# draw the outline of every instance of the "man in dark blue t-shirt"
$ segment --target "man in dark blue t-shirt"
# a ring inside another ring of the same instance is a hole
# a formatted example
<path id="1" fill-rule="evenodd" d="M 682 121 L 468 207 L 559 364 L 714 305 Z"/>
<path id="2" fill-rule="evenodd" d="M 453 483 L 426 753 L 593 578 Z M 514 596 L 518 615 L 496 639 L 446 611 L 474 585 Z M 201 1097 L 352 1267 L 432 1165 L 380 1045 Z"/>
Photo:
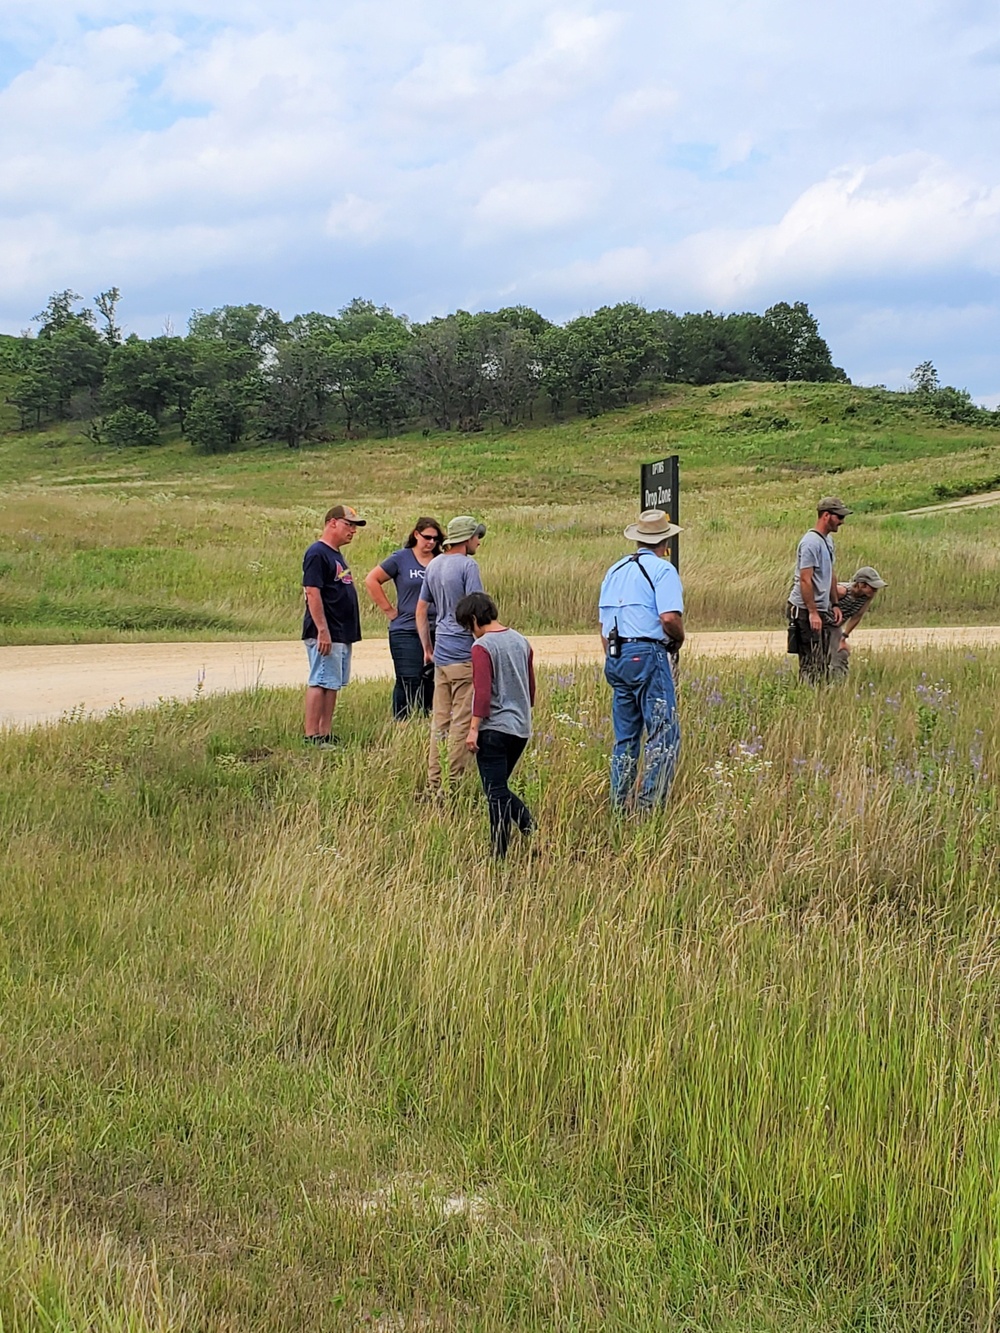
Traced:
<path id="1" fill-rule="evenodd" d="M 351 645 L 361 639 L 358 597 L 351 572 L 340 550 L 352 540 L 357 529 L 367 523 L 351 506 L 336 505 L 325 515 L 323 534 L 306 551 L 303 561 L 303 585 L 306 602 L 302 632 L 310 667 L 305 704 L 305 742 L 325 749 L 336 743 L 330 730 L 338 693 L 350 681 Z"/>

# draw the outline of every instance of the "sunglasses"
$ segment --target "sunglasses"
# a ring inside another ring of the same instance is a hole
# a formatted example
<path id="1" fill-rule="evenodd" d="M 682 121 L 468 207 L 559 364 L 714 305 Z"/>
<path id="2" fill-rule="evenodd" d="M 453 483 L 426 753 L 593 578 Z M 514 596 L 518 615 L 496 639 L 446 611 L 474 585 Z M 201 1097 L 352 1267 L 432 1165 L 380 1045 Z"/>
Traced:
<path id="1" fill-rule="evenodd" d="M 439 540 L 442 535 L 436 532 L 422 532 L 417 535 L 428 540 Z"/>

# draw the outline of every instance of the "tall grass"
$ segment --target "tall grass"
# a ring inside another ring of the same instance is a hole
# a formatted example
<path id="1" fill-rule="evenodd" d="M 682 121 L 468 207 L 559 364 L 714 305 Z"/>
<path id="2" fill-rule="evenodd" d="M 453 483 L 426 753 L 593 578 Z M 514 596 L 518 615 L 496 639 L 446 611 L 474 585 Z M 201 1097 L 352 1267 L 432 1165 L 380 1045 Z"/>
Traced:
<path id="1" fill-rule="evenodd" d="M 149 501 L 122 506 L 93 500 L 81 518 L 71 498 L 64 494 L 11 501 L 0 515 L 0 527 L 17 528 L 0 554 L 0 639 L 7 642 L 86 641 L 138 638 L 294 637 L 301 621 L 301 554 L 318 532 L 319 516 L 310 508 L 257 512 L 237 507 L 208 521 L 203 504 L 190 500 L 151 514 Z M 812 521 L 815 485 L 758 492 L 698 490 L 685 498 L 682 568 L 689 621 L 702 629 L 766 628 L 781 625 L 797 540 Z M 871 614 L 871 623 L 907 625 L 992 622 L 1000 615 L 998 596 L 999 509 L 910 518 L 861 515 L 849 519 L 838 539 L 838 571 L 848 578 L 860 564 L 874 564 L 890 584 Z M 633 515 L 625 501 L 596 510 L 588 505 L 496 504 L 483 511 L 490 529 L 478 556 L 486 585 L 526 630 L 542 633 L 593 630 L 596 618 L 596 594 L 606 567 L 629 549 L 621 531 Z M 347 551 L 359 579 L 403 539 L 417 509 L 431 507 L 425 497 L 391 513 L 377 512 Z M 361 592 L 365 634 L 385 635 L 385 623 Z M 462 506 L 461 497 L 438 507 L 444 514 Z"/>
<path id="2" fill-rule="evenodd" d="M 990 1329 L 997 1315 L 1000 1080 L 992 1046 L 998 991 L 996 729 L 983 725 L 997 691 L 1000 655 L 947 653 L 899 660 L 856 657 L 849 687 L 812 693 L 772 662 L 685 666 L 683 766 L 667 811 L 644 823 L 613 822 L 606 804 L 607 689 L 591 669 L 544 677 L 533 740 L 518 775 L 540 828 L 500 869 L 488 863 L 485 809 L 472 782 L 443 810 L 416 805 L 426 739 L 422 724 L 391 725 L 383 685 L 352 687 L 342 698 L 343 753 L 317 757 L 297 749 L 299 697 L 259 692 L 7 737 L 0 745 L 0 820 L 9 849 L 1 909 L 4 1083 L 0 1089 L 2 1173 L 15 1212 L 0 1245 L 4 1327 L 281 1328 Z"/>
<path id="3" fill-rule="evenodd" d="M 959 623 L 997 618 L 998 509 L 902 518 L 906 507 L 979 488 L 1000 476 L 1000 451 L 996 430 L 941 427 L 880 393 L 843 386 L 733 385 L 701 390 L 680 387 L 663 402 L 602 418 L 494 434 L 356 441 L 298 451 L 259 447 L 234 456 L 199 458 L 177 443 L 158 449 L 104 453 L 60 437 L 0 437 L 0 642 L 294 635 L 301 608 L 301 558 L 330 502 L 344 496 L 365 509 L 371 522 L 350 547 L 351 565 L 362 575 L 403 540 L 418 515 L 476 512 L 490 525 L 480 556 L 487 584 L 527 631 L 591 630 L 596 589 L 605 568 L 623 549 L 622 529 L 634 516 L 640 462 L 679 451 L 682 469 L 682 568 L 692 622 L 705 630 L 779 625 L 796 545 L 822 493 L 837 490 L 857 509 L 838 539 L 840 572 L 873 563 L 892 584 L 873 612 L 885 624 Z M 383 617 L 365 605 L 365 632 L 384 633 Z"/>

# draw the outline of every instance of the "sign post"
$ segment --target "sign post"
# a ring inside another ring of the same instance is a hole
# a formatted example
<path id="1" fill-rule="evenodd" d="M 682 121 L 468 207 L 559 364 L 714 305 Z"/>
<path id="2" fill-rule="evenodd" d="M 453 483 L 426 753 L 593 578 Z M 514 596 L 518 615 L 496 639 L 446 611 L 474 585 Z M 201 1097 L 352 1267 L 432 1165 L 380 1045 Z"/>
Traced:
<path id="1" fill-rule="evenodd" d="M 659 509 L 665 511 L 671 523 L 679 524 L 679 455 L 674 455 L 667 458 L 641 466 L 640 510 Z M 679 537 L 675 535 L 669 539 L 669 558 L 679 573 Z"/>

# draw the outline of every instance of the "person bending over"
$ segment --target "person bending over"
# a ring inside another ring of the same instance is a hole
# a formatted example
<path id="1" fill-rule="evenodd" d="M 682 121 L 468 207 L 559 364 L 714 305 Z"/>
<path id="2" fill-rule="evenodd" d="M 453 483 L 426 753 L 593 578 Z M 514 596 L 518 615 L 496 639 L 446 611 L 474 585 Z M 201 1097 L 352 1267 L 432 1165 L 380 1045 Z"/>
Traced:
<path id="1" fill-rule="evenodd" d="M 879 590 L 888 586 L 875 569 L 867 566 L 858 569 L 850 583 L 838 585 L 842 622 L 831 631 L 830 666 L 832 678 L 842 678 L 848 675 L 851 646 L 848 641 L 861 620 L 873 603 Z"/>

